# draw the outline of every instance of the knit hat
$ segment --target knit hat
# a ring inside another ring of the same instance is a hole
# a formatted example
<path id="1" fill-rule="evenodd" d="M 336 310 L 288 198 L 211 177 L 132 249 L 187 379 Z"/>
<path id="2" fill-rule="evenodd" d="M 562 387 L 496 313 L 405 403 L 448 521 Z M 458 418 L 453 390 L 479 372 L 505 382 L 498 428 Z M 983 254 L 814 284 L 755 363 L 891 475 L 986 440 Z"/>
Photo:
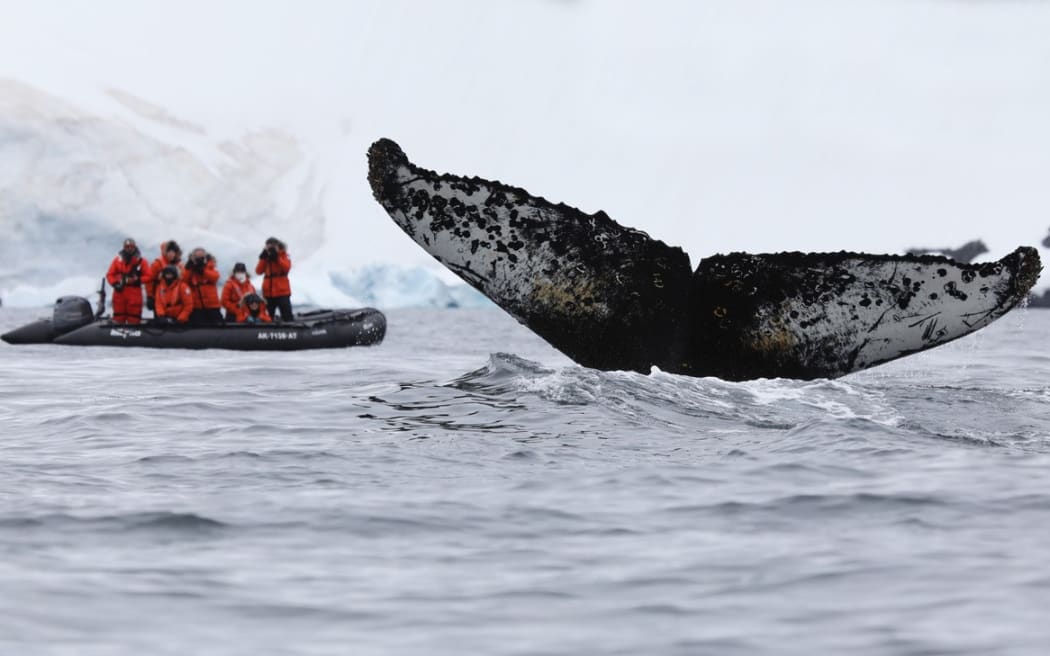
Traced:
<path id="1" fill-rule="evenodd" d="M 233 274 L 240 272 L 247 273 L 247 269 L 245 263 L 241 262 L 236 262 L 233 268 Z"/>

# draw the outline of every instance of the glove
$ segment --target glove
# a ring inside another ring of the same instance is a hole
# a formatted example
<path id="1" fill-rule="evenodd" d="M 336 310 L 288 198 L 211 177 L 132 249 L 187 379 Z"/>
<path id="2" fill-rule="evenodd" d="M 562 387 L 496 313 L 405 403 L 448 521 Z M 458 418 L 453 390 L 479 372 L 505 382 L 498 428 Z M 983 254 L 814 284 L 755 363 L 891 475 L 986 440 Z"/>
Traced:
<path id="1" fill-rule="evenodd" d="M 123 290 L 125 286 L 125 282 L 123 278 L 122 278 L 112 285 L 113 289 L 118 292 Z"/>
<path id="2" fill-rule="evenodd" d="M 269 259 L 269 254 L 267 249 L 263 249 L 259 255 L 259 259 Z"/>
<path id="3" fill-rule="evenodd" d="M 151 311 L 155 311 L 155 301 L 153 297 L 147 297 L 146 302 L 147 309 Z"/>

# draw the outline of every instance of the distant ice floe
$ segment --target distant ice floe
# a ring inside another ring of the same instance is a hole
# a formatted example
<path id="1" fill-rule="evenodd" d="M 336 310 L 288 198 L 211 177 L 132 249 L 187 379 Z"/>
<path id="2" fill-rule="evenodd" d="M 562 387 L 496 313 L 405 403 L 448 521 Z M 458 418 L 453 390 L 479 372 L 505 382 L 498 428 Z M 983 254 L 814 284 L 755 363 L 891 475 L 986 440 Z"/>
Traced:
<path id="1" fill-rule="evenodd" d="M 494 307 L 491 301 L 479 292 L 464 284 L 450 285 L 441 279 L 435 271 L 422 267 L 402 267 L 394 265 L 371 265 L 352 272 L 332 272 L 329 276 L 334 287 L 367 305 L 378 307 L 430 307 L 439 308 Z"/>
<path id="2" fill-rule="evenodd" d="M 463 283 L 449 283 L 441 270 L 421 266 L 409 267 L 393 264 L 374 264 L 350 270 L 330 270 L 322 263 L 308 262 L 292 277 L 294 302 L 309 305 L 331 307 L 369 306 L 381 309 L 408 308 L 469 308 L 496 307 L 484 295 Z"/>

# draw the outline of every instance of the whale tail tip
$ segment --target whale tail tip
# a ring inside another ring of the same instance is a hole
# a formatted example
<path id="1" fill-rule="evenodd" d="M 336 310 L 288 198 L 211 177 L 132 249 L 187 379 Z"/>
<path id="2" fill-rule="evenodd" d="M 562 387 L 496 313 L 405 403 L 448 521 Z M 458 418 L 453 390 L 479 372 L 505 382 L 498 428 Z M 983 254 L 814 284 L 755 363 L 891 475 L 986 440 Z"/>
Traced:
<path id="1" fill-rule="evenodd" d="M 396 184 L 397 174 L 397 168 L 409 166 L 409 160 L 398 144 L 387 138 L 380 138 L 371 145 L 367 153 L 369 166 L 368 179 L 375 199 L 385 205 L 384 201 L 394 195 L 394 191 L 391 187 Z"/>

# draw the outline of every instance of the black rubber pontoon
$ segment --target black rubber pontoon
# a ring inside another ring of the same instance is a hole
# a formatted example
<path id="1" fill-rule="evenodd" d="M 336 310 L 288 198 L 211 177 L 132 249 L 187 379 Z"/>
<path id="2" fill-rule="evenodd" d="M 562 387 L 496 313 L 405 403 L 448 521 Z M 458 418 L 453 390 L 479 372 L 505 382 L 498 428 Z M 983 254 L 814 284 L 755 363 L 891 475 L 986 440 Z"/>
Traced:
<path id="1" fill-rule="evenodd" d="M 30 323 L 2 335 L 0 339 L 11 344 L 29 344 L 50 343 L 60 336 L 91 323 L 95 320 L 95 315 L 88 300 L 78 296 L 64 296 L 56 300 L 51 319 L 41 319 Z"/>
<path id="2" fill-rule="evenodd" d="M 107 320 L 91 321 L 90 304 L 79 298 L 87 307 L 88 321 L 85 326 L 82 313 L 77 320 L 64 321 L 58 312 L 71 313 L 72 297 L 65 297 L 57 302 L 54 319 L 37 321 L 0 336 L 5 341 L 12 344 L 43 343 L 83 346 L 133 346 L 153 348 L 254 350 L 281 351 L 357 346 L 379 344 L 385 336 L 386 320 L 382 313 L 372 308 L 341 310 L 319 310 L 298 315 L 294 321 L 268 324 L 229 324 L 211 327 L 162 326 L 145 323 L 138 325 L 118 325 Z"/>

